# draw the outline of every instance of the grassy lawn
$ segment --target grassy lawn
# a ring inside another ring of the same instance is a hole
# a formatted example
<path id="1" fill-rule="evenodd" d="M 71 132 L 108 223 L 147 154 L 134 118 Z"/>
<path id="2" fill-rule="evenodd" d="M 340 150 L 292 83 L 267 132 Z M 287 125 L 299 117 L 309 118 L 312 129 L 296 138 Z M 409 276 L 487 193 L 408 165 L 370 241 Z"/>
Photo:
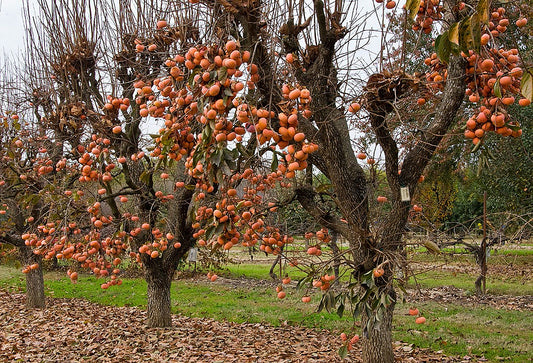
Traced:
<path id="1" fill-rule="evenodd" d="M 519 312 L 482 306 L 474 308 L 451 304 L 443 304 L 428 301 L 417 304 L 418 309 L 428 319 L 425 325 L 414 324 L 414 318 L 407 315 L 409 306 L 405 304 L 397 304 L 394 328 L 394 339 L 412 343 L 417 346 L 441 350 L 450 355 L 483 355 L 491 361 L 498 361 L 499 357 L 506 357 L 515 362 L 524 362 L 528 360 L 532 351 L 533 331 L 533 317 L 531 312 Z M 318 314 L 313 312 L 319 300 L 319 294 L 313 294 L 311 304 L 303 304 L 300 300 L 302 294 L 291 288 L 287 289 L 287 299 L 279 300 L 272 288 L 255 287 L 251 288 L 242 288 L 220 283 L 205 282 L 201 280 L 174 281 L 172 288 L 173 312 L 193 317 L 210 317 L 215 319 L 239 322 L 262 322 L 277 326 L 281 324 L 300 324 L 307 327 L 331 330 L 337 332 L 354 330 L 353 322 L 348 315 L 340 319 L 336 314 L 324 312 Z M 146 308 L 146 282 L 142 279 L 123 279 L 123 286 L 113 286 L 106 290 L 99 289 L 102 281 L 91 276 L 81 276 L 77 284 L 72 284 L 67 277 L 57 273 L 48 273 L 45 277 L 46 292 L 49 296 L 83 298 L 101 304 L 121 306 L 135 306 Z M 20 270 L 10 267 L 0 266 L 0 284 L 1 288 L 23 289 L 24 277 Z M 257 275 L 263 270 L 244 265 L 232 266 L 231 275 Z M 426 276 L 436 287 L 447 284 L 446 276 Z M 268 274 L 268 265 L 263 267 Z M 505 286 L 504 291 L 511 289 Z"/>
<path id="2" fill-rule="evenodd" d="M 529 312 L 512 311 L 481 306 L 473 308 L 452 304 L 443 305 L 428 301 L 417 305 L 420 311 L 427 319 L 427 323 L 421 326 L 414 323 L 414 319 L 406 314 L 405 307 L 401 307 L 396 311 L 395 320 L 395 338 L 404 341 L 423 347 L 428 347 L 434 350 L 442 350 L 448 354 L 461 356 L 473 354 L 478 355 L 483 355 L 491 361 L 498 361 L 502 358 L 506 358 L 505 361 L 526 362 L 530 360 L 533 349 L 533 314 Z"/>
<path id="3" fill-rule="evenodd" d="M 271 265 L 269 264 L 260 264 L 242 263 L 240 264 L 235 264 L 227 265 L 221 273 L 230 277 L 243 277 L 255 279 L 265 279 L 269 278 L 269 272 Z M 292 267 L 288 265 L 282 269 L 282 277 L 288 275 L 291 279 L 296 280 L 302 279 L 306 276 L 305 272 L 297 267 Z M 273 272 L 279 277 L 280 275 L 280 269 L 278 264 Z M 347 281 L 348 277 L 341 271 L 342 279 Z"/>
<path id="4" fill-rule="evenodd" d="M 491 248 L 491 256 L 533 256 L 533 248 L 515 249 L 509 248 L 503 247 Z M 441 252 L 447 254 L 461 255 L 463 254 L 472 258 L 471 254 L 468 250 L 463 247 L 457 247 L 455 248 L 451 247 L 441 248 Z M 418 254 L 423 253 L 427 253 L 427 249 L 425 247 L 411 248 L 409 249 L 413 252 Z"/>
<path id="5" fill-rule="evenodd" d="M 416 282 L 423 288 L 431 288 L 443 286 L 453 286 L 470 292 L 475 294 L 475 289 L 474 282 L 478 276 L 465 273 L 457 273 L 452 271 L 438 270 L 430 271 L 416 274 L 416 280 L 411 276 L 408 287 L 416 287 Z M 533 295 L 533 284 L 519 275 L 513 277 L 491 276 L 487 276 L 487 288 L 489 293 L 500 295 Z M 270 265 L 264 264 L 241 263 L 226 266 L 224 271 L 221 272 L 222 275 L 235 278 L 243 277 L 257 279 L 263 279 L 268 278 L 269 274 Z M 304 272 L 294 267 L 288 267 L 283 270 L 283 275 L 287 274 L 294 280 L 302 279 L 305 275 Z M 341 281 L 347 282 L 349 278 L 348 274 L 342 275 Z M 279 276 L 279 269 L 277 266 L 274 271 L 277 276 Z"/>
<path id="6" fill-rule="evenodd" d="M 435 270 L 422 273 L 416 275 L 416 282 L 423 288 L 433 288 L 443 286 L 453 286 L 467 291 L 471 293 L 475 293 L 475 288 L 474 283 L 477 277 L 466 273 L 456 273 L 449 271 L 443 271 Z M 523 279 L 519 276 L 515 278 L 505 277 L 494 277 L 489 275 L 486 279 L 487 292 L 491 294 L 502 295 L 533 295 L 533 285 L 530 281 Z M 408 287 L 415 287 L 415 280 L 412 276 L 409 281 Z"/>
<path id="7" fill-rule="evenodd" d="M 263 279 L 268 278 L 269 275 L 270 265 L 264 264 L 258 264 L 243 263 L 239 264 L 232 264 L 225 267 L 229 273 L 229 276 L 234 277 L 242 277 L 258 279 Z M 283 269 L 282 275 L 288 274 L 292 279 L 299 279 L 303 278 L 306 274 L 302 271 L 296 268 L 289 267 Z M 274 273 L 279 277 L 280 273 L 279 265 L 274 269 Z"/>

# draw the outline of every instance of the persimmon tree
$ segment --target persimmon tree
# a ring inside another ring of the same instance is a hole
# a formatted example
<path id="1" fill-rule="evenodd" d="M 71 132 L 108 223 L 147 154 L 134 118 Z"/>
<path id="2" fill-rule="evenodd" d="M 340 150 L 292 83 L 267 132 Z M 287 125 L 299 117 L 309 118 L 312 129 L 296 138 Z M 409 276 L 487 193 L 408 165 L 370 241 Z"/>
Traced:
<path id="1" fill-rule="evenodd" d="M 25 244 L 22 237 L 26 232 L 27 224 L 35 220 L 35 215 L 39 218 L 41 214 L 45 212 L 45 207 L 40 200 L 39 194 L 43 189 L 43 185 L 38 185 L 33 178 L 33 163 L 31 159 L 37 157 L 39 150 L 33 149 L 31 153 L 27 148 L 24 152 L 28 157 L 21 157 L 23 142 L 28 140 L 20 137 L 13 137 L 15 128 L 20 128 L 18 115 L 10 112 L 9 116 L 4 113 L 2 117 L 3 126 L 1 131 L 2 159 L 1 165 L 0 194 L 0 244 L 8 244 L 17 248 L 13 252 L 17 251 L 22 263 L 25 264 L 24 272 L 26 273 L 26 306 L 30 308 L 39 308 L 45 305 L 43 276 L 40 256 L 33 254 L 32 249 Z M 20 157 L 16 162 L 15 157 Z"/>
<path id="2" fill-rule="evenodd" d="M 0 221 L 0 243 L 15 246 L 21 261 L 24 266 L 23 271 L 26 275 L 26 306 L 32 308 L 40 308 L 45 306 L 45 302 L 42 265 L 42 256 L 34 252 L 29 240 L 32 229 L 45 237 L 39 243 L 48 245 L 51 241 L 51 237 L 46 236 L 49 231 L 54 231 L 52 220 L 63 219 L 62 211 L 66 202 L 56 195 L 57 186 L 69 182 L 70 177 L 61 149 L 63 135 L 51 132 L 40 122 L 26 121 L 24 115 L 31 114 L 32 108 L 29 103 L 29 99 L 23 90 L 25 85 L 22 79 L 23 75 L 14 63 L 6 59 L 4 72 L 1 81 L 2 88 L 0 141 L 2 146 L 0 153 L 0 200 L 1 206 L 0 213 L 2 217 Z"/>
<path id="3" fill-rule="evenodd" d="M 33 14 L 30 5 L 26 4 L 29 34 L 27 53 L 34 66 L 30 84 L 35 116 L 48 134 L 54 132 L 64 134 L 64 138 L 59 140 L 71 178 L 69 183 L 55 183 L 55 196 L 68 201 L 59 209 L 64 217 L 44 220 L 22 236 L 33 249 L 34 255 L 72 261 L 68 275 L 75 283 L 80 269 L 89 269 L 94 275 L 105 278 L 102 288 L 122 284 L 119 276 L 121 260 L 129 255 L 145 267 L 148 290 L 148 326 L 170 326 L 170 282 L 179 261 L 193 243 L 191 223 L 187 222 L 188 208 L 193 192 L 191 188 L 182 188 L 174 193 L 174 183 L 168 184 L 169 175 L 189 183 L 189 179 L 183 168 L 156 165 L 157 160 L 148 155 L 149 140 L 146 133 L 154 119 L 146 118 L 148 111 L 143 100 L 154 99 L 147 85 L 135 90 L 140 81 L 152 84 L 164 67 L 171 47 L 180 42 L 187 43 L 196 40 L 198 24 L 185 22 L 185 17 L 200 18 L 192 12 L 182 14 L 181 27 L 168 28 L 157 22 L 162 18 L 160 11 L 149 2 L 132 5 L 93 1 L 60 1 L 51 6 L 46 1 L 38 2 L 38 17 Z M 161 101 L 164 108 L 171 104 L 168 99 Z M 55 19 L 70 19 L 58 24 Z M 58 165 L 50 173 L 59 171 Z"/>
<path id="4" fill-rule="evenodd" d="M 402 237 L 411 207 L 407 194 L 413 194 L 424 169 L 438 145 L 453 124 L 466 92 L 471 102 L 482 102 L 475 115 L 485 115 L 466 127 L 475 134 L 474 144 L 481 146 L 485 133 L 493 131 L 506 136 L 520 136 L 519 124 L 507 117 L 506 106 L 522 91 L 527 96 L 518 103 L 528 106 L 531 78 L 528 67 L 519 67 L 518 50 L 498 50 L 498 38 L 508 22 L 503 7 L 491 12 L 488 2 L 472 4 L 408 2 L 407 7 L 415 22 L 414 27 L 431 34 L 433 21 L 442 21 L 435 54 L 425 61 L 431 70 L 425 75 L 408 75 L 401 70 L 384 70 L 369 77 L 360 95 L 347 98 L 339 84 L 341 49 L 336 45 L 350 33 L 341 25 L 342 15 L 342 3 L 328 4 L 316 0 L 309 9 L 285 4 L 254 3 L 257 7 L 248 7 L 236 2 L 222 3 L 222 7 L 239 25 L 231 35 L 240 45 L 231 40 L 223 46 L 192 47 L 168 65 L 193 74 L 185 89 L 178 91 L 183 98 L 156 140 L 161 159 L 175 158 L 164 149 L 183 145 L 183 128 L 188 132 L 192 121 L 200 122 L 202 131 L 200 144 L 189 154 L 185 165 L 200 188 L 207 189 L 195 197 L 199 203 L 211 193 L 223 193 L 214 208 L 200 206 L 197 210 L 195 228 L 200 245 L 229 249 L 242 238 L 245 245 L 259 242 L 266 252 L 278 253 L 290 239 L 265 226 L 257 203 L 263 202 L 264 208 L 276 208 L 257 194 L 283 178 L 293 179 L 301 170 L 312 174 L 311 164 L 328 178 L 339 214 L 328 213 L 317 201 L 318 192 L 311 184 L 294 179 L 291 185 L 299 202 L 325 229 L 316 233 L 316 244 L 306 252 L 321 259 L 321 244 L 330 241 L 328 229 L 346 238 L 350 245 L 350 258 L 344 261 L 360 284 L 352 293 L 335 295 L 329 289 L 336 278 L 325 274 L 313 284 L 326 292 L 321 304 L 330 308 L 348 296 L 363 320 L 363 352 L 365 361 L 392 361 L 391 332 L 392 314 L 396 300 L 393 272 L 403 253 Z M 356 113 L 362 108 L 367 112 L 360 125 L 364 131 L 372 132 L 384 156 L 383 168 L 387 177 L 389 197 L 380 196 L 378 202 L 390 202 L 390 208 L 376 228 L 372 226 L 369 211 L 369 179 L 359 161 L 367 156 L 353 151 L 349 129 L 349 112 Z M 395 108 L 409 100 L 412 94 L 419 94 L 417 106 L 432 105 L 435 113 L 428 113 L 424 118 L 407 122 L 396 117 Z M 265 175 L 228 161 L 244 157 L 252 161 L 266 155 L 273 171 Z M 262 10 L 272 14 L 286 13 L 289 17 L 275 26 L 259 22 Z M 242 75 L 250 78 L 246 85 L 228 76 L 240 77 L 240 61 L 253 61 Z M 240 194 L 234 186 L 247 179 L 245 194 Z M 210 2 L 197 5 L 221 10 Z M 271 34 L 280 34 L 279 40 L 271 38 Z M 394 2 L 389 2 L 387 8 L 394 8 Z M 191 104 L 185 98 L 192 93 Z M 251 146 L 256 150 L 254 155 L 249 153 Z M 348 103 L 357 97 L 361 102 Z M 285 296 L 281 288 L 278 297 Z M 279 66 L 283 71 L 273 72 Z"/>
<path id="5" fill-rule="evenodd" d="M 487 1 L 467 3 L 407 1 L 407 13 L 417 29 L 427 34 L 440 34 L 435 41 L 436 53 L 426 60 L 428 73 L 408 75 L 401 68 L 387 69 L 383 61 L 388 39 L 384 29 L 380 54 L 373 58 L 365 47 L 371 29 L 365 29 L 366 19 L 397 9 L 394 0 L 378 6 L 364 15 L 354 2 L 316 0 L 312 2 L 216 1 L 169 2 L 171 12 L 136 18 L 130 9 L 121 9 L 127 17 L 95 0 L 70 13 L 67 0 L 62 7 L 50 9 L 42 2 L 45 24 L 64 14 L 80 26 L 57 32 L 49 24 L 41 39 L 46 44 L 61 45 L 50 47 L 55 53 L 55 86 L 79 97 L 86 109 L 80 142 L 70 152 L 77 157 L 71 164 L 79 176 L 71 191 L 77 203 L 86 207 L 86 214 L 69 213 L 83 224 L 83 234 L 65 233 L 66 239 L 52 238 L 52 245 L 32 244 L 40 255 L 74 259 L 81 267 L 108 279 L 102 286 L 118 285 L 121 260 L 128 256 L 144 266 L 148 285 L 148 325 L 170 326 L 170 285 L 175 266 L 193 243 L 211 250 L 230 250 L 234 245 L 258 246 L 267 253 L 278 254 L 294 239 L 268 223 L 268 213 L 275 213 L 278 203 L 269 191 L 277 185 L 292 191 L 295 199 L 323 228 L 308 235 L 312 242 L 307 251 L 310 275 L 301 285 L 309 283 L 323 291 L 322 307 L 343 309 L 348 300 L 362 319 L 363 359 L 368 362 L 392 362 L 392 317 L 397 298 L 394 274 L 403 257 L 403 235 L 411 207 L 408 194 L 412 195 L 427 163 L 454 122 L 466 92 L 475 110 L 475 125 L 468 120 L 466 135 L 481 147 L 485 133 L 493 131 L 503 135 L 520 136 L 519 126 L 506 114 L 506 106 L 522 89 L 524 106 L 531 98 L 531 75 L 515 50 L 499 50 L 498 39 L 505 32 L 505 9 L 492 11 Z M 338 279 L 327 270 L 337 262 L 322 253 L 322 245 L 330 243 L 333 233 L 347 239 L 350 248 L 341 261 L 356 281 L 348 292 L 333 292 Z M 93 33 L 80 32 L 85 19 L 77 14 L 93 3 L 106 10 L 106 19 L 129 19 L 93 28 Z M 386 174 L 388 194 L 375 196 L 367 168 L 374 174 L 378 169 Z M 423 118 L 398 118 L 397 107 L 415 108 L 432 106 Z M 379 152 L 370 154 L 371 143 L 354 143 L 354 130 L 371 134 Z M 105 49 L 107 75 L 100 78 L 97 53 Z M 318 188 L 311 182 L 317 170 L 328 180 Z M 327 193 L 335 212 L 321 204 L 320 193 Z M 383 202 L 380 215 L 370 214 L 370 203 Z M 65 231 L 72 219 L 66 218 L 54 226 L 56 231 Z M 141 124 L 158 122 L 159 131 L 149 132 Z M 347 340 L 340 353 L 346 353 L 351 342 Z M 286 293 L 280 286 L 277 297 L 284 298 Z M 112 33 L 102 45 L 96 41 Z"/>
<path id="6" fill-rule="evenodd" d="M 220 147 L 212 143 L 241 138 L 246 131 L 243 126 L 230 133 L 223 118 L 239 104 L 237 100 L 229 105 L 245 85 L 251 89 L 258 79 L 257 66 L 250 63 L 250 52 L 239 52 L 235 41 L 223 46 L 190 47 L 197 40 L 200 24 L 186 23 L 186 18 L 202 18 L 189 6 L 177 17 L 182 20 L 179 27 L 171 27 L 159 16 L 153 16 L 157 9 L 148 3 L 145 8 L 115 8 L 103 2 L 93 1 L 78 3 L 66 1 L 51 7 L 44 1 L 39 3 L 40 17 L 34 18 L 28 13 L 29 24 L 39 25 L 29 35 L 29 57 L 44 62 L 44 71 L 29 84 L 44 86 L 32 91 L 34 112 L 46 132 L 55 132 L 69 136 L 57 141 L 67 158 L 65 162 L 46 172 L 53 174 L 66 166 L 74 178 L 67 184 L 53 183 L 56 197 L 69 202 L 59 208 L 64 218 L 43 218 L 38 225 L 20 236 L 33 250 L 33 255 L 72 261 L 68 275 L 75 283 L 79 269 L 85 268 L 106 279 L 101 288 L 122 284 L 119 277 L 121 260 L 128 256 L 142 264 L 146 271 L 149 326 L 170 326 L 170 284 L 177 264 L 198 237 L 218 235 L 217 241 L 227 250 L 238 241 L 241 234 L 235 227 L 237 208 L 246 222 L 242 236 L 254 245 L 259 237 L 254 231 L 265 231 L 264 222 L 254 208 L 262 198 L 255 193 L 281 178 L 281 174 L 260 175 L 247 166 L 241 175 L 229 176 L 231 184 L 248 179 L 249 184 L 239 206 L 231 205 L 237 198 L 237 191 L 215 181 L 223 176 L 223 170 L 235 169 L 236 161 L 244 165 L 251 155 L 239 158 L 240 150 Z M 151 143 L 146 138 L 146 123 L 158 120 L 165 126 Z M 269 112 L 243 103 L 240 117 L 270 116 Z M 133 11 L 144 11 L 146 16 L 138 23 L 124 22 L 119 14 L 133 16 Z M 200 74 L 197 68 L 210 66 L 214 57 L 225 63 L 224 67 Z M 248 126 L 248 134 L 264 131 L 265 118 L 256 126 Z M 269 227 L 270 238 L 285 241 L 290 239 Z M 176 51 L 170 57 L 170 49 L 180 44 L 187 49 L 185 58 Z M 73 20 L 60 26 L 50 26 L 57 17 Z M 211 76 L 225 83 L 209 84 L 209 95 L 205 88 Z M 110 41 L 120 38 L 120 44 L 114 53 Z M 317 145 L 305 144 L 304 152 L 313 152 Z M 200 238 L 198 243 L 203 246 L 208 242 Z M 220 192 L 227 196 L 218 202 Z M 121 96 L 106 95 L 107 90 Z M 216 222 L 203 223 L 213 217 Z M 299 169 L 306 165 L 295 163 Z M 105 48 L 107 53 L 99 54 Z"/>
<path id="7" fill-rule="evenodd" d="M 370 76 L 359 98 L 361 102 L 339 109 L 339 102 L 347 103 L 337 78 L 343 67 L 338 66 L 338 44 L 348 33 L 340 24 L 343 13 L 341 3 L 328 4 L 316 0 L 308 13 L 312 15 L 307 22 L 305 5 L 285 8 L 288 19 L 272 30 L 269 25 L 255 22 L 261 15 L 235 2 L 222 4 L 242 26 L 241 46 L 246 47 L 253 43 L 256 53 L 252 58 L 258 66 L 259 81 L 255 88 L 267 99 L 273 112 L 258 114 L 257 121 L 251 119 L 260 144 L 275 144 L 275 150 L 285 151 L 284 106 L 299 98 L 305 88 L 310 94 L 309 111 L 298 112 L 295 134 L 301 131 L 309 142 L 318 145 L 318 149 L 306 157 L 307 165 L 312 164 L 328 178 L 342 218 L 322 211 L 315 198 L 318 192 L 308 184 L 295 185 L 295 191 L 302 206 L 325 227 L 342 235 L 349 241 L 352 255 L 347 263 L 360 283 L 362 292 L 348 295 L 363 318 L 363 354 L 366 361 L 392 361 L 391 332 L 392 314 L 396 299 L 393 281 L 394 267 L 401 258 L 403 247 L 402 237 L 411 206 L 405 195 L 402 199 L 402 187 L 412 195 L 423 171 L 438 145 L 453 124 L 466 92 L 471 102 L 480 102 L 475 125 L 468 123 L 467 138 L 474 132 L 474 144 L 481 146 L 485 133 L 495 131 L 499 134 L 518 137 L 520 133 L 519 126 L 507 117 L 506 107 L 521 90 L 527 96 L 518 103 L 527 105 L 531 96 L 529 90 L 531 79 L 529 69 L 520 63 L 517 50 L 498 50 L 498 39 L 506 29 L 505 8 L 492 10 L 487 2 L 469 4 L 437 1 L 429 3 L 411 1 L 406 5 L 415 20 L 415 28 L 431 34 L 434 21 L 442 21 L 442 27 L 434 31 L 442 33 L 435 41 L 437 51 L 425 62 L 432 68 L 427 74 L 410 76 L 399 70 L 383 71 Z M 384 155 L 384 167 L 389 187 L 389 197 L 380 196 L 379 202 L 390 202 L 390 208 L 377 229 L 372 226 L 369 217 L 368 179 L 351 144 L 347 109 L 356 113 L 361 107 L 368 113 L 362 129 L 373 134 Z M 396 118 L 395 107 L 416 92 L 420 95 L 415 104 L 422 106 L 429 102 L 435 111 L 423 118 L 409 122 Z M 278 51 L 286 60 L 282 74 L 272 74 L 275 55 L 262 48 L 272 33 L 281 35 Z M 301 140 L 291 139 L 284 158 L 289 172 L 299 169 L 290 148 Z M 330 306 L 340 299 L 328 292 L 324 296 L 323 303 Z M 267 251 L 277 239 L 262 238 L 262 244 Z M 314 286 L 329 286 L 330 275 L 319 281 Z M 287 84 L 280 94 L 271 84 Z M 311 247 L 308 253 L 320 256 L 320 248 Z M 327 232 L 321 231 L 319 239 L 328 241 Z M 256 31 L 259 24 L 273 31 Z M 280 165 L 273 153 L 271 159 L 279 170 Z M 288 87 L 296 81 L 299 86 L 297 91 Z M 246 119 L 234 121 L 233 127 L 239 126 Z M 214 218 L 208 227 L 220 225 Z M 264 4 L 270 14 L 279 14 Z M 224 136 L 219 136 L 217 143 L 225 142 Z M 394 9 L 394 2 L 389 2 L 386 7 Z M 266 78 L 270 84 L 261 83 Z M 522 17 L 518 24 L 525 24 Z"/>

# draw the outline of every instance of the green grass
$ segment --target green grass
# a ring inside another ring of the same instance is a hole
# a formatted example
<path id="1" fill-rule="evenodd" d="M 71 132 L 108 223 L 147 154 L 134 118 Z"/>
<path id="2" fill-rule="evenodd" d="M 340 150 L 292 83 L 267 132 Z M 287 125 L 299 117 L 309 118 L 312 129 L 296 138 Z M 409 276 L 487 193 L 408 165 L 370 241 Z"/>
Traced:
<path id="1" fill-rule="evenodd" d="M 416 275 L 416 282 L 423 288 L 433 288 L 443 286 L 453 286 L 470 292 L 475 294 L 475 288 L 474 283 L 477 277 L 466 273 L 453 273 L 449 271 L 440 271 L 436 270 L 422 273 Z M 519 275 L 515 278 L 503 277 L 493 277 L 489 275 L 486 280 L 487 293 L 498 295 L 533 295 L 533 285 L 527 280 L 521 279 Z M 411 276 L 408 287 L 415 287 L 415 279 Z"/>
<path id="2" fill-rule="evenodd" d="M 234 277 L 243 277 L 257 279 L 264 279 L 269 277 L 270 264 L 256 264 L 242 263 L 240 264 L 232 264 L 225 266 L 225 270 L 229 271 L 229 276 Z M 306 276 L 304 272 L 294 267 L 289 267 L 282 270 L 282 275 L 288 274 L 292 279 L 300 279 Z M 279 278 L 280 272 L 279 265 L 274 268 L 274 272 Z"/>
<path id="3" fill-rule="evenodd" d="M 526 249 L 516 249 L 505 246 L 494 248 L 490 248 L 491 256 L 533 256 L 533 249 L 530 248 Z M 462 256 L 467 257 L 474 258 L 471 252 L 465 248 L 457 246 L 456 248 L 450 247 L 442 248 L 440 251 L 444 254 L 448 255 L 453 258 Z M 435 255 L 430 254 L 425 247 L 409 247 L 408 249 L 409 253 L 418 256 L 428 256 L 435 260 Z"/>
<path id="4" fill-rule="evenodd" d="M 428 321 L 425 325 L 415 325 L 413 317 L 407 315 L 408 305 L 398 304 L 395 315 L 394 332 L 394 339 L 412 343 L 420 347 L 442 350 L 449 355 L 472 355 L 483 356 L 491 361 L 498 361 L 498 357 L 508 357 L 515 362 L 526 362 L 532 352 L 533 330 L 533 317 L 531 312 L 513 311 L 482 306 L 478 307 L 466 307 L 455 304 L 441 304 L 428 301 L 415 304 Z M 278 300 L 273 288 L 237 288 L 229 285 L 199 281 L 186 280 L 173 282 L 171 294 L 173 303 L 173 312 L 192 317 L 208 317 L 216 319 L 236 322 L 265 323 L 277 326 L 283 323 L 293 324 L 320 329 L 326 329 L 336 332 L 353 330 L 353 322 L 349 316 L 340 318 L 335 314 L 324 312 L 319 314 L 313 313 L 320 298 L 319 294 L 312 295 L 312 304 L 304 304 L 300 302 L 301 293 L 296 292 L 294 288 L 285 289 L 288 293 L 286 300 Z M 50 296 L 69 298 L 84 298 L 93 302 L 108 305 L 146 307 L 146 282 L 142 279 L 123 279 L 123 286 L 113 286 L 106 290 L 99 289 L 103 280 L 81 274 L 78 284 L 73 284 L 61 273 L 46 273 L 45 278 L 46 293 Z M 0 287 L 23 289 L 25 276 L 17 269 L 0 265 Z M 436 286 L 444 285 L 449 281 L 447 276 L 428 273 L 423 281 L 432 282 Z M 262 270 L 258 267 L 254 269 L 249 265 L 241 265 L 237 273 L 259 274 Z"/>
<path id="5" fill-rule="evenodd" d="M 409 342 L 422 347 L 426 347 L 436 350 L 442 350 L 449 355 L 472 355 L 483 356 L 491 361 L 499 361 L 499 357 L 504 357 L 513 362 L 525 362 L 530 361 L 533 350 L 533 314 L 529 312 L 524 312 L 490 308 L 482 306 L 474 308 L 451 304 L 442 305 L 434 302 L 425 302 L 417 305 L 421 313 L 427 318 L 427 323 L 421 326 L 414 323 L 413 317 L 407 315 L 407 306 L 401 307 L 396 311 L 394 323 L 396 339 Z"/>
<path id="6" fill-rule="evenodd" d="M 422 273 L 416 275 L 416 280 L 422 288 L 431 288 L 443 286 L 453 286 L 470 292 L 475 294 L 475 289 L 474 282 L 478 276 L 465 273 L 454 273 L 450 271 L 435 270 Z M 486 285 L 489 293 L 499 295 L 533 295 L 533 284 L 526 280 L 518 273 L 516 277 L 496 276 L 488 275 Z M 270 266 L 269 264 L 255 264 L 243 263 L 241 264 L 234 264 L 226 266 L 224 274 L 229 277 L 243 277 L 257 279 L 268 279 Z M 305 272 L 293 267 L 289 267 L 282 272 L 287 274 L 294 280 L 298 280 L 305 277 Z M 415 279 L 411 277 L 409 281 L 409 287 L 415 287 Z M 347 274 L 342 275 L 341 281 L 347 282 L 349 278 Z M 279 269 L 277 266 L 274 271 L 279 277 Z M 521 263 L 514 262 L 515 266 Z M 527 261 L 520 261 L 525 264 Z"/>

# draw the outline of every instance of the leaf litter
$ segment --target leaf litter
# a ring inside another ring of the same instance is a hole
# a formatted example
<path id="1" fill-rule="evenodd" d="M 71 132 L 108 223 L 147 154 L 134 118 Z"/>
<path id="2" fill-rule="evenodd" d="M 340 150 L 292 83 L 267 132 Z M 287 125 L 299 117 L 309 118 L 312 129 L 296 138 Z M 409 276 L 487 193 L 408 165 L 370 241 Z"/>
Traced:
<path id="1" fill-rule="evenodd" d="M 43 362 L 247 362 L 342 362 L 337 352 L 341 344 L 339 336 L 326 330 L 317 330 L 296 326 L 284 326 L 276 327 L 263 324 L 236 323 L 205 318 L 192 318 L 180 315 L 173 315 L 172 328 L 147 328 L 145 324 L 146 311 L 133 307 L 116 307 L 99 305 L 82 299 L 47 298 L 47 309 L 28 309 L 24 308 L 25 296 L 0 290 L 0 361 Z M 461 362 L 470 361 L 470 357 L 457 358 L 445 356 L 439 352 L 418 348 L 406 343 L 395 342 L 394 347 L 396 360 L 406 362 Z M 361 343 L 357 343 L 343 362 L 361 362 Z"/>

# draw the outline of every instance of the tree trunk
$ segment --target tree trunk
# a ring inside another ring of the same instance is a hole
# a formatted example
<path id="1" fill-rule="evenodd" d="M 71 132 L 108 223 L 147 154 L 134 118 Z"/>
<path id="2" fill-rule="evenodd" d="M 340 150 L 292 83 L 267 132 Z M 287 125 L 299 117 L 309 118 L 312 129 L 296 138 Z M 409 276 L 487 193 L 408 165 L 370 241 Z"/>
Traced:
<path id="1" fill-rule="evenodd" d="M 363 327 L 362 350 L 362 354 L 363 362 L 368 363 L 394 363 L 394 353 L 392 345 L 392 321 L 395 304 L 394 302 L 386 308 L 380 321 L 376 324 L 370 325 L 369 330 L 364 330 L 370 317 L 366 316 L 363 311 L 362 318 Z M 393 291 L 390 296 L 396 296 Z"/>
<path id="2" fill-rule="evenodd" d="M 23 261 L 27 265 L 29 265 L 37 263 L 39 267 L 37 269 L 31 270 L 26 274 L 26 307 L 31 309 L 36 308 L 45 308 L 44 282 L 42 266 L 42 259 L 40 255 L 35 255 L 31 249 L 25 246 L 20 249 Z"/>
<path id="3" fill-rule="evenodd" d="M 147 269 L 146 275 L 147 287 L 147 323 L 148 327 L 170 327 L 172 323 L 171 320 L 171 303 L 170 292 L 172 276 L 172 273 L 163 269 Z"/>
<path id="4" fill-rule="evenodd" d="M 279 263 L 280 267 L 280 278 L 282 278 L 281 274 L 282 254 L 284 247 L 285 246 L 281 246 L 280 249 L 280 254 L 278 254 L 276 258 L 272 264 L 270 269 L 269 272 L 270 277 L 274 280 L 277 280 L 278 278 L 274 271 L 275 268 Z"/>
<path id="5" fill-rule="evenodd" d="M 58 260 L 56 256 L 54 255 L 51 260 L 51 269 L 56 270 L 60 269 L 59 268 Z"/>

